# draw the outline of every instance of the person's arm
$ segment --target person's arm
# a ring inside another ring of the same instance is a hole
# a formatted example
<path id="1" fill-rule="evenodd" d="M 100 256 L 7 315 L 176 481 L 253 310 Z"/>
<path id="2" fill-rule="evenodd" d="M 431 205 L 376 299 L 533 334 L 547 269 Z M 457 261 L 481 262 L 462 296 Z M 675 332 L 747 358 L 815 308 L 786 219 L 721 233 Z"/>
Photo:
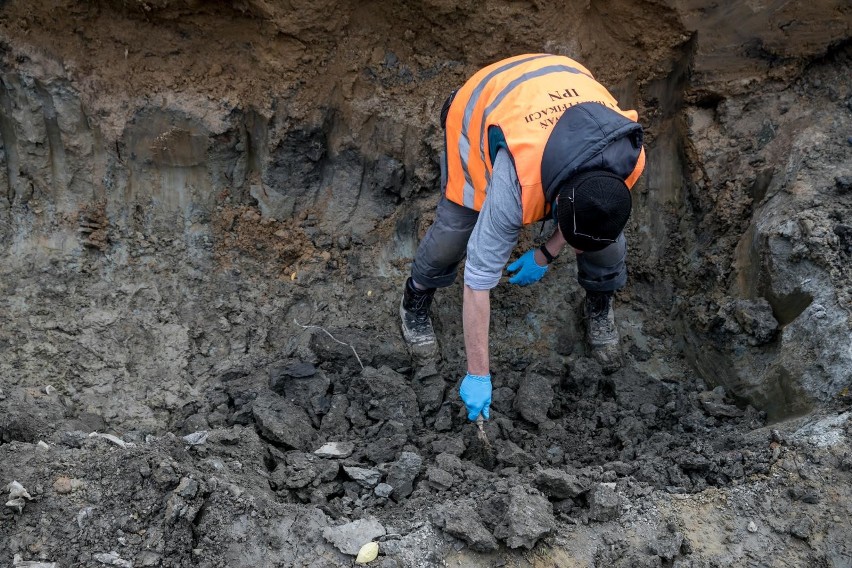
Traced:
<path id="1" fill-rule="evenodd" d="M 482 376 L 490 374 L 489 357 L 489 347 L 488 343 L 490 319 L 490 290 L 475 290 L 465 284 L 463 298 L 463 323 L 468 373 Z"/>
<path id="2" fill-rule="evenodd" d="M 468 411 L 468 419 L 472 421 L 481 416 L 486 419 L 490 417 L 491 388 L 489 353 L 490 289 L 498 284 L 503 272 L 503 268 L 516 244 L 522 224 L 522 210 L 520 200 L 520 189 L 511 159 L 505 151 L 501 150 L 495 161 L 491 183 L 476 224 L 468 242 L 464 276 L 463 321 L 467 362 L 467 373 L 460 386 L 460 396 Z"/>
<path id="3" fill-rule="evenodd" d="M 560 229 L 557 225 L 554 232 L 544 245 L 553 257 L 558 256 L 567 243 L 566 239 L 563 236 Z M 541 266 L 546 265 L 546 258 L 540 250 L 535 250 L 535 261 Z"/>

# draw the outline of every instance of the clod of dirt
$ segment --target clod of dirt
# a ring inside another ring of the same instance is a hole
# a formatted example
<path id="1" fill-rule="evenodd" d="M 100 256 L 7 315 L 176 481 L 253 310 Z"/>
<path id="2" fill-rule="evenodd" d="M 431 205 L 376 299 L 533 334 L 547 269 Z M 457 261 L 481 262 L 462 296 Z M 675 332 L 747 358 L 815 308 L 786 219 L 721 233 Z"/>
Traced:
<path id="1" fill-rule="evenodd" d="M 272 442 L 296 449 L 308 451 L 313 446 L 316 432 L 309 417 L 303 408 L 285 398 L 261 393 L 252 404 L 252 414 L 261 434 Z"/>
<path id="2" fill-rule="evenodd" d="M 553 404 L 554 393 L 548 379 L 538 374 L 529 374 L 520 381 L 520 386 L 515 397 L 514 410 L 528 421 L 538 425 L 548 420 L 547 414 Z"/>
<path id="3" fill-rule="evenodd" d="M 564 469 L 548 468 L 538 472 L 534 482 L 536 487 L 550 498 L 559 499 L 577 498 L 589 490 L 590 484 L 587 480 L 573 472 Z"/>
<path id="4" fill-rule="evenodd" d="M 621 514 L 622 497 L 616 491 L 615 484 L 609 483 L 600 483 L 590 490 L 588 499 L 589 505 L 589 518 L 593 520 L 603 522 L 617 519 Z"/>
<path id="5" fill-rule="evenodd" d="M 503 540 L 509 548 L 516 548 L 523 547 L 530 549 L 543 537 L 553 531 L 557 525 L 553 515 L 552 506 L 546 498 L 530 488 L 522 486 L 514 486 L 509 491 L 507 508 L 501 523 L 494 529 L 494 536 Z"/>
<path id="6" fill-rule="evenodd" d="M 474 550 L 485 552 L 498 549 L 498 542 L 483 524 L 479 515 L 469 504 L 463 503 L 447 503 L 437 509 L 433 515 L 432 520 L 437 526 L 447 533 L 464 541 Z"/>
<path id="7" fill-rule="evenodd" d="M 386 481 L 393 489 L 391 497 L 397 501 L 408 496 L 412 493 L 415 479 L 419 474 L 422 466 L 423 460 L 418 454 L 411 452 L 402 452 L 398 460 L 391 464 L 387 476 Z"/>

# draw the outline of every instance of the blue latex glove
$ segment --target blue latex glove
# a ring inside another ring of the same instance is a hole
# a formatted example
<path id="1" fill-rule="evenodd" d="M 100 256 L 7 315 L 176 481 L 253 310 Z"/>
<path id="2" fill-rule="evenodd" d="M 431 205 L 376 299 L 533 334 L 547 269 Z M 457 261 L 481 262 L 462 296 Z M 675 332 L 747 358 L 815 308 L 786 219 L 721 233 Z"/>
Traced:
<path id="1" fill-rule="evenodd" d="M 463 380 L 460 386 L 460 396 L 468 411 L 468 420 L 475 421 L 481 413 L 485 419 L 489 419 L 490 415 L 490 407 L 492 396 L 492 387 L 490 374 L 486 375 L 473 375 L 468 373 Z"/>
<path id="2" fill-rule="evenodd" d="M 509 283 L 525 286 L 537 282 L 544 276 L 548 269 L 548 265 L 540 266 L 536 261 L 534 255 L 536 249 L 532 249 L 523 254 L 520 258 L 506 268 L 510 272 L 516 272 L 516 274 L 509 279 Z"/>

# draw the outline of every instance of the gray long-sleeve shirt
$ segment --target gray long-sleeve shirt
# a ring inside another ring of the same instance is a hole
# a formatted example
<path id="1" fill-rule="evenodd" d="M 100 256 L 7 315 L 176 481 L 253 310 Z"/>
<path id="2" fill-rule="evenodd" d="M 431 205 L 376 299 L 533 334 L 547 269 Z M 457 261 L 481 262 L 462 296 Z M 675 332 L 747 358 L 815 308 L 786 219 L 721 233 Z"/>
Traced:
<path id="1" fill-rule="evenodd" d="M 467 259 L 465 264 L 464 279 L 466 285 L 475 290 L 489 290 L 497 285 L 510 255 L 517 244 L 523 221 L 520 186 L 514 166 L 507 151 L 501 149 L 497 154 L 492 170 L 492 176 L 483 205 L 467 246 Z"/>

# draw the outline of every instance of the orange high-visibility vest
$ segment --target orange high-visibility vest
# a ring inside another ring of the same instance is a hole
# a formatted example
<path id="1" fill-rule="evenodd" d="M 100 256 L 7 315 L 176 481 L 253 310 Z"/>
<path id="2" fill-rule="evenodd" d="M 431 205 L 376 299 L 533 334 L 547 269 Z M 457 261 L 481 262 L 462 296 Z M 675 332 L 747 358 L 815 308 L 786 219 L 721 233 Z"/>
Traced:
<path id="1" fill-rule="evenodd" d="M 489 127 L 496 126 L 500 128 L 513 161 L 522 191 L 523 223 L 528 224 L 542 219 L 550 210 L 542 186 L 541 166 L 544 149 L 554 125 L 569 107 L 582 103 L 600 103 L 636 123 L 638 116 L 634 110 L 622 111 L 613 97 L 592 75 L 588 69 L 568 57 L 543 54 L 526 54 L 503 60 L 481 69 L 458 90 L 450 106 L 446 122 L 447 174 L 446 198 L 458 204 L 479 211 L 482 206 L 491 177 L 493 156 L 489 147 Z M 631 188 L 644 168 L 645 156 L 642 148 L 634 170 L 624 181 Z"/>

